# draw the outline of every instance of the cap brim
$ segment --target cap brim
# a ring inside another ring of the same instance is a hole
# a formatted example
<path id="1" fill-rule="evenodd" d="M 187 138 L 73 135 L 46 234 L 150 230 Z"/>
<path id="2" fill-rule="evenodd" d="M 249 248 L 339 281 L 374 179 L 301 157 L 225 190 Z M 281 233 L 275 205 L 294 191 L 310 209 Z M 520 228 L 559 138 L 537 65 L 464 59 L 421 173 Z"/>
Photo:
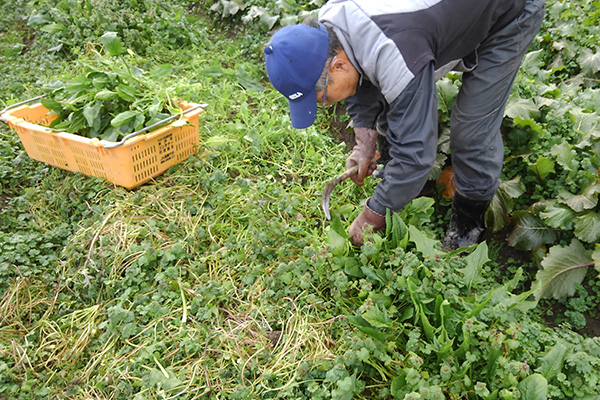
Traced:
<path id="1" fill-rule="evenodd" d="M 293 101 L 289 100 L 290 115 L 292 126 L 297 129 L 303 129 L 312 125 L 316 119 L 317 111 L 317 102 L 316 91 L 304 95 L 301 99 Z"/>

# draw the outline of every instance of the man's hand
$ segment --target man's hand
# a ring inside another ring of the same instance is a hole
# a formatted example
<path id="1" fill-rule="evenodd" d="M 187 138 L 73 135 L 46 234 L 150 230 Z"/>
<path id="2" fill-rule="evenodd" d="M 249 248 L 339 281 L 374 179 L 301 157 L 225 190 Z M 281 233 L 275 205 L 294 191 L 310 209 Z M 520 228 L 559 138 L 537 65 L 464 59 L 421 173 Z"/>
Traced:
<path id="1" fill-rule="evenodd" d="M 376 151 L 376 143 L 378 134 L 376 130 L 367 128 L 355 128 L 355 139 L 356 143 L 351 154 L 346 161 L 346 168 L 349 169 L 358 164 L 358 173 L 355 175 L 350 177 L 355 184 L 362 186 L 365 178 L 373 173 L 377 167 L 376 163 L 372 161 L 375 157 Z"/>
<path id="2" fill-rule="evenodd" d="M 374 233 L 383 230 L 386 224 L 384 215 L 379 214 L 368 207 L 368 198 L 364 206 L 363 210 L 351 225 L 348 232 L 351 242 L 356 246 L 361 246 L 364 240 L 363 235 L 366 225 L 370 225 L 373 229 Z"/>

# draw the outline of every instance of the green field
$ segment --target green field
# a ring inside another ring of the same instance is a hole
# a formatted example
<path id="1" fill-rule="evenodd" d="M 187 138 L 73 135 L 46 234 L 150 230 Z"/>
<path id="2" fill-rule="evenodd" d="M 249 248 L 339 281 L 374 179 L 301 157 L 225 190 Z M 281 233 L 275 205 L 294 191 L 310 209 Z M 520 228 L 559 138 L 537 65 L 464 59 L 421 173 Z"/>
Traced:
<path id="1" fill-rule="evenodd" d="M 0 3 L 0 77 L 0 109 L 36 96 L 95 71 L 125 62 L 127 74 L 148 80 L 147 105 L 157 97 L 209 104 L 200 118 L 198 151 L 143 186 L 128 190 L 101 179 L 69 172 L 29 159 L 15 131 L 0 123 L 0 399 L 453 399 L 600 400 L 600 10 L 599 1 L 548 1 L 545 22 L 523 63 L 508 104 L 502 130 L 505 141 L 505 164 L 500 188 L 486 215 L 487 242 L 451 254 L 439 250 L 452 204 L 436 181 L 449 161 L 448 134 L 450 112 L 461 76 L 452 73 L 438 82 L 440 138 L 438 159 L 422 195 L 397 214 L 389 215 L 385 233 L 369 234 L 362 249 L 350 246 L 346 231 L 377 183 L 369 177 L 362 188 L 346 182 L 338 186 L 331 200 L 332 221 L 326 221 L 321 209 L 321 194 L 327 181 L 343 171 L 353 138 L 342 103 L 320 114 L 314 126 L 302 131 L 291 128 L 286 100 L 268 84 L 261 51 L 273 28 L 299 21 L 323 1 L 210 0 L 205 2 L 156 0 L 16 0 Z M 117 125 L 135 127 L 141 121 L 126 113 Z M 89 108 L 82 118 L 96 119 L 111 112 Z"/>

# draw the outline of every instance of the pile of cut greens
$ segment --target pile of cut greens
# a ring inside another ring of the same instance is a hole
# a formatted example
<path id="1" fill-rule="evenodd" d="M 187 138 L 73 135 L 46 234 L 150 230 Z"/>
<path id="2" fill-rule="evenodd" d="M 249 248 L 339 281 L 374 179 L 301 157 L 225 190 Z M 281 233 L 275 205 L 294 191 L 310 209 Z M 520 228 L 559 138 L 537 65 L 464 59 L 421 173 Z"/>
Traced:
<path id="1" fill-rule="evenodd" d="M 49 96 L 41 100 L 43 106 L 58 116 L 50 123 L 50 128 L 92 138 L 99 138 L 111 141 L 119 140 L 126 135 L 163 120 L 181 111 L 178 105 L 179 101 L 172 96 L 173 89 L 166 86 L 160 81 L 172 73 L 172 67 L 167 64 L 154 67 L 148 72 L 132 64 L 136 56 L 132 51 L 125 55 L 119 38 L 113 31 L 102 36 L 101 41 L 104 46 L 105 55 L 94 49 L 90 50 L 93 61 L 78 60 L 78 70 L 73 78 L 65 81 L 52 80 L 43 89 Z"/>

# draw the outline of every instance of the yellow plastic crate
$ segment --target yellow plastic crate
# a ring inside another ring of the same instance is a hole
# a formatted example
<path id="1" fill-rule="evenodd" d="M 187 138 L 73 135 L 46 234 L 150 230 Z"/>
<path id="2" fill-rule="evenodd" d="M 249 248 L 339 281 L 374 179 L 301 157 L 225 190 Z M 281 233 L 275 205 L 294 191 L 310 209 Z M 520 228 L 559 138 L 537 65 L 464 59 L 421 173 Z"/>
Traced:
<path id="1" fill-rule="evenodd" d="M 11 128 L 15 129 L 29 157 L 56 167 L 73 172 L 78 172 L 88 176 L 99 177 L 120 186 L 130 189 L 137 187 L 166 171 L 170 167 L 183 161 L 195 153 L 199 143 L 199 115 L 206 105 L 187 103 L 181 106 L 184 111 L 183 117 L 190 125 L 177 126 L 173 123 L 119 142 L 111 142 L 99 139 L 92 139 L 65 132 L 54 131 L 48 127 L 54 117 L 42 104 L 23 105 L 1 114 L 3 122 L 7 122 Z"/>

